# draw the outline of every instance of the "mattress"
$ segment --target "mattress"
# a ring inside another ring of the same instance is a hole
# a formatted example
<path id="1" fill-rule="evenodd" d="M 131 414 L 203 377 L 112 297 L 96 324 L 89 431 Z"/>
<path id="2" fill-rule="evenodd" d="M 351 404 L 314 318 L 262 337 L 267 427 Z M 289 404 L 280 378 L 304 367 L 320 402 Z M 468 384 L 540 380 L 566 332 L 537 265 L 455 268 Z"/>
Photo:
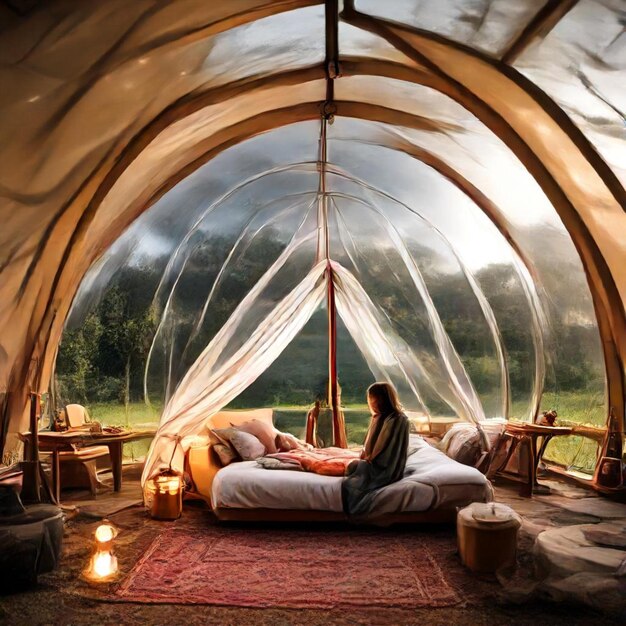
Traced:
<path id="1" fill-rule="evenodd" d="M 417 436 L 412 435 L 404 478 L 377 491 L 374 501 L 375 516 L 396 513 L 429 511 L 440 507 L 451 508 L 468 504 L 475 501 L 483 502 L 493 500 L 492 487 L 484 475 L 474 468 L 459 464 Z M 343 478 L 324 476 L 307 472 L 263 469 L 254 461 L 231 463 L 217 472 L 212 487 L 212 500 L 214 508 L 253 509 L 280 509 L 342 512 L 341 485 Z"/>

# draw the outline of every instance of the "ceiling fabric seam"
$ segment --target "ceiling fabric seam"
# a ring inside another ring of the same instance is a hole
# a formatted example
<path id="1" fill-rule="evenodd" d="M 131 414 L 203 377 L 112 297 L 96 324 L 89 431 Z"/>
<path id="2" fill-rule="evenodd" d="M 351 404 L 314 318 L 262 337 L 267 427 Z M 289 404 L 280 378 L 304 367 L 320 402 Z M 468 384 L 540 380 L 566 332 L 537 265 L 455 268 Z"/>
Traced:
<path id="1" fill-rule="evenodd" d="M 511 142 L 517 145 L 516 153 L 544 189 L 569 232 L 581 258 L 591 292 L 603 345 L 609 393 L 609 405 L 613 407 L 623 429 L 626 421 L 626 397 L 624 363 L 626 359 L 626 315 L 617 285 L 603 253 L 575 205 L 552 172 L 519 133 L 502 115 L 466 86 L 450 76 L 398 34 L 403 32 L 408 36 L 418 36 L 429 42 L 434 42 L 448 50 L 456 50 L 491 66 L 535 102 L 539 110 L 552 117 L 555 127 L 565 134 L 617 203 L 626 211 L 626 192 L 615 175 L 586 138 L 574 125 L 565 112 L 538 87 L 509 66 L 456 42 L 406 25 L 400 25 L 359 13 L 354 7 L 354 0 L 346 0 L 342 16 L 348 23 L 374 32 L 408 55 L 440 75 L 460 99 L 465 99 L 481 112 L 480 119 L 496 132 L 496 127 L 503 126 L 501 136 L 507 144 Z"/>

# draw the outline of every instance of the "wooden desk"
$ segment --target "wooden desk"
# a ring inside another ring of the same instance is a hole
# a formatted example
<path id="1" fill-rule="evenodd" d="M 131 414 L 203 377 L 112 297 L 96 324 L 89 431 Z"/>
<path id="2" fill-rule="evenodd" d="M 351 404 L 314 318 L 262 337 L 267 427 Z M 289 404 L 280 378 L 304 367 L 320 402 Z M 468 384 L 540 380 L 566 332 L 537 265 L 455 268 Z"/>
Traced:
<path id="1" fill-rule="evenodd" d="M 120 491 L 122 483 L 122 458 L 123 444 L 146 438 L 153 438 L 157 430 L 135 431 L 125 431 L 117 434 L 103 433 L 92 433 L 86 430 L 71 430 L 63 432 L 41 431 L 37 434 L 40 452 L 50 452 L 52 456 L 52 473 L 53 493 L 58 504 L 60 500 L 60 468 L 59 453 L 63 451 L 69 451 L 73 449 L 99 445 L 107 445 L 110 454 L 115 491 Z M 19 437 L 28 445 L 30 433 L 22 433 Z"/>
<path id="2" fill-rule="evenodd" d="M 538 485 L 536 477 L 538 465 L 550 440 L 555 436 L 567 436 L 573 433 L 573 427 L 546 426 L 527 423 L 514 423 L 510 422 L 506 424 L 504 433 L 499 442 L 493 458 L 497 456 L 498 452 L 510 441 L 510 446 L 504 461 L 493 471 L 492 475 L 502 474 L 514 478 L 511 473 L 504 471 L 520 442 L 528 447 L 527 479 L 520 488 L 520 495 L 531 498 L 534 488 Z M 538 438 L 542 438 L 541 445 L 538 450 Z"/>

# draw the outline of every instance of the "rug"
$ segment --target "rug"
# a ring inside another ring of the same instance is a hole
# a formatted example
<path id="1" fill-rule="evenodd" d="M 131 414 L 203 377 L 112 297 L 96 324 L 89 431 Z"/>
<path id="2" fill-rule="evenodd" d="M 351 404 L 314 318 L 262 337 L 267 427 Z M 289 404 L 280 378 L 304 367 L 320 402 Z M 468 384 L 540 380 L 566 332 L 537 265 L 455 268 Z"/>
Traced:
<path id="1" fill-rule="evenodd" d="M 460 596 L 446 579 L 437 552 L 449 554 L 454 544 L 454 538 L 437 539 L 415 533 L 394 534 L 384 530 L 347 529 L 331 530 L 268 529 L 208 526 L 195 528 L 171 528 L 159 535 L 115 592 L 119 600 L 148 603 L 206 604 L 223 606 L 300 608 L 395 607 L 409 608 L 450 606 L 460 603 Z"/>

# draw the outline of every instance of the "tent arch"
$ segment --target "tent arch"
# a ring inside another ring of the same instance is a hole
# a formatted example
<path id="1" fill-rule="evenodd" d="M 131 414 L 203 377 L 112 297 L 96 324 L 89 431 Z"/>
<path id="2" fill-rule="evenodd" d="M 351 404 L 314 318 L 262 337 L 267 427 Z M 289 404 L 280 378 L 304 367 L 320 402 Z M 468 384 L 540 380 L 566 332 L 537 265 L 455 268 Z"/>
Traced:
<path id="1" fill-rule="evenodd" d="M 62 325 L 75 289 L 83 274 L 66 277 L 62 276 L 72 253 L 71 246 L 84 237 L 86 224 L 82 221 L 82 213 L 79 222 L 84 226 L 75 231 L 72 222 L 85 206 L 99 207 L 98 194 L 103 191 L 102 183 L 114 167 L 125 169 L 120 153 L 110 153 L 101 169 L 82 185 L 68 206 L 71 214 L 61 212 L 56 226 L 60 232 L 70 230 L 76 234 L 70 241 L 61 260 L 60 269 L 50 289 L 48 285 L 36 285 L 31 289 L 30 301 L 49 290 L 51 295 L 47 300 L 41 324 L 35 323 L 42 307 L 38 306 L 33 315 L 33 324 L 29 339 L 33 348 L 23 360 L 22 367 L 15 371 L 12 387 L 16 389 L 35 381 L 35 386 L 41 387 L 49 373 L 50 349 L 59 340 L 54 328 Z M 623 336 L 623 311 L 619 311 L 611 273 L 603 263 L 604 259 L 584 224 L 578 224 L 573 215 L 577 211 L 566 203 L 562 203 L 561 211 L 571 211 L 570 220 L 563 220 L 578 249 L 586 252 L 581 256 L 587 269 L 590 288 L 594 298 L 605 346 L 607 366 L 609 370 L 609 388 L 615 391 L 618 385 L 623 388 L 623 373 L 621 369 L 624 353 L 619 342 Z M 44 354 L 44 370 L 39 367 L 36 373 L 30 373 L 30 355 Z M 317 103 L 308 103 L 302 106 L 310 117 L 302 119 L 313 119 L 317 114 Z M 58 254 L 40 256 L 40 262 L 56 262 Z M 241 140 L 241 136 L 223 140 L 223 147 Z M 612 394 L 615 399 L 621 396 L 622 404 L 616 403 L 616 407 L 620 412 L 623 408 L 623 390 L 618 394 Z M 323 68 L 311 69 L 311 74 L 321 75 Z M 282 112 L 282 116 L 294 113 L 294 109 Z M 290 122 L 284 121 L 275 120 L 278 126 Z M 295 114 L 292 120 L 301 119 Z M 23 282 L 22 291 L 28 286 Z M 60 302 L 55 300 L 62 295 Z M 103 244 L 112 243 L 110 239 Z M 24 402 L 21 397 L 17 403 Z M 314 3 L 296 3 L 301 5 Z M 542 171 L 538 164 L 537 171 Z M 118 232 L 123 228 L 118 225 Z M 30 304 L 26 298 L 25 305 Z M 63 290 L 69 286 L 69 291 Z"/>
<path id="2" fill-rule="evenodd" d="M 452 168 L 438 161 L 435 156 L 422 151 L 419 160 L 425 160 L 432 166 L 454 182 L 464 193 L 469 194 L 473 201 L 480 199 L 479 206 L 484 210 L 510 243 L 514 241 L 501 220 L 496 220 L 494 212 L 495 206 L 476 188 Z M 392 123 L 399 121 L 398 113 L 384 107 L 359 102 L 355 103 L 338 102 L 338 113 L 363 119 Z M 136 214 L 140 214 L 150 206 L 177 183 L 210 159 L 222 150 L 242 139 L 229 138 L 217 147 L 205 153 L 187 166 L 164 184 L 160 186 L 156 194 L 152 196 Z M 318 114 L 316 102 L 309 105 L 301 105 L 293 109 L 276 112 L 262 116 L 267 120 L 263 130 L 284 125 L 285 118 L 289 118 L 292 122 L 316 118 Z M 411 114 L 403 114 L 401 122 L 415 127 L 415 122 Z M 48 371 L 54 358 L 55 347 L 52 351 L 48 350 L 45 363 Z M 56 341 L 51 342 L 54 347 L 61 333 L 64 316 L 59 316 L 56 337 Z M 532 266 L 525 258 L 518 245 L 514 245 L 514 249 L 519 252 L 528 269 L 532 273 Z M 257 126 L 261 118 L 255 117 L 252 121 L 252 125 Z M 236 136 L 241 138 L 241 132 L 236 132 Z M 282 123 L 276 123 L 279 117 Z M 422 126 L 418 120 L 417 127 Z"/>
<path id="3" fill-rule="evenodd" d="M 625 224 L 626 192 L 610 169 L 560 107 L 537 87 L 506 64 L 497 62 L 476 51 L 429 32 L 371 17 L 356 11 L 353 0 L 346 0 L 343 18 L 350 24 L 373 32 L 384 38 L 419 64 L 428 68 L 444 81 L 445 93 L 475 115 L 501 138 L 524 164 L 543 189 L 569 232 L 581 258 L 591 292 L 604 350 L 609 402 L 621 424 L 626 420 L 625 365 L 626 359 L 626 311 L 621 304 L 626 297 L 626 277 L 619 282 L 623 260 L 618 252 L 608 259 L 605 255 L 610 251 L 610 236 L 603 224 L 596 222 L 591 208 L 597 206 L 612 213 Z M 562 159 L 554 159 L 550 153 L 559 146 Z M 607 245 L 600 247 L 597 242 L 607 240 Z"/>
<path id="4" fill-rule="evenodd" d="M 178 183 L 222 151 L 256 134 L 297 122 L 319 118 L 319 101 L 273 111 L 249 118 L 235 127 L 224 130 L 209 138 L 211 147 L 161 184 L 153 194 L 126 208 L 125 217 L 116 229 L 119 234 L 135 219 Z M 75 240 L 80 239 L 96 214 L 107 193 L 132 161 L 140 154 L 143 146 L 149 145 L 151 138 L 158 136 L 161 129 L 167 127 L 163 119 L 159 118 L 139 135 L 129 146 L 127 151 L 105 177 L 82 215 L 74 235 Z M 424 121 L 408 113 L 404 113 L 376 105 L 359 102 L 337 102 L 337 115 L 394 124 L 400 123 L 413 128 L 424 128 Z M 444 166 L 434 155 L 429 155 L 428 160 L 445 173 L 446 177 L 455 176 L 456 185 L 474 201 L 479 198 L 481 210 L 488 209 L 487 214 L 510 243 L 514 240 L 501 220 L 493 220 L 498 209 L 479 190 L 448 165 Z M 51 346 L 45 350 L 43 380 L 49 377 L 65 319 L 71 305 L 71 299 L 67 299 L 63 308 L 58 308 L 50 333 Z M 115 240 L 117 234 L 111 233 L 100 240 L 101 246 L 98 250 L 90 249 L 92 258 L 83 264 L 83 275 L 98 255 Z M 181 114 L 203 109 L 206 99 L 202 98 L 198 103 L 183 102 Z M 66 295 L 71 288 L 72 297 L 78 287 L 76 283 L 58 288 Z M 521 253 L 521 257 L 527 265 L 529 272 L 533 274 L 532 266 Z M 72 242 L 67 245 L 68 255 L 71 254 Z M 166 117 L 173 116 L 173 110 L 167 110 Z M 519 247 L 515 242 L 514 249 L 521 252 Z M 59 286 L 63 278 L 57 275 Z"/>

